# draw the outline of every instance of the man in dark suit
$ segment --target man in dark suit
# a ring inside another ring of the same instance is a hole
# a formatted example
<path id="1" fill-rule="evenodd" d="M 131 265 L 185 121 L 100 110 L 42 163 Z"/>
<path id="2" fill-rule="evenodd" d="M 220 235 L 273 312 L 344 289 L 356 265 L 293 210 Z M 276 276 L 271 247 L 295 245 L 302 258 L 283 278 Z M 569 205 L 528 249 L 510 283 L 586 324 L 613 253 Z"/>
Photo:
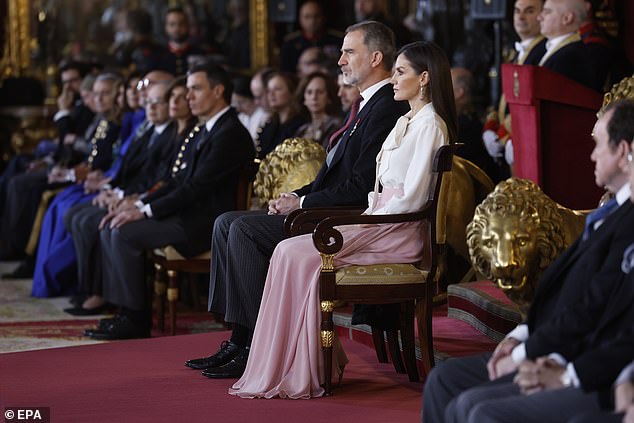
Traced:
<path id="1" fill-rule="evenodd" d="M 484 398 L 493 398 L 495 386 L 512 381 L 511 373 L 526 359 L 532 360 L 553 352 L 562 351 L 571 359 L 578 355 L 592 343 L 596 345 L 604 341 L 600 334 L 604 327 L 612 325 L 615 331 L 620 330 L 620 325 L 628 321 L 618 313 L 604 315 L 605 325 L 599 323 L 599 319 L 589 320 L 582 326 L 578 316 L 588 315 L 594 309 L 602 313 L 613 289 L 621 284 L 624 276 L 621 267 L 625 249 L 634 242 L 634 205 L 630 200 L 629 169 L 628 158 L 631 154 L 630 141 L 634 136 L 634 102 L 617 102 L 598 119 L 593 132 L 596 143 L 591 158 L 595 163 L 596 185 L 603 186 L 616 195 L 615 200 L 589 217 L 587 231 L 546 270 L 540 280 L 525 323 L 507 335 L 492 354 L 447 361 L 436 368 L 429 376 L 424 393 L 423 416 L 424 421 L 465 421 L 476 404 Z M 578 402 L 578 392 L 570 392 L 565 401 Z M 570 315 L 575 307 L 580 309 Z M 541 411 L 549 410 L 545 406 Z"/>
<path id="2" fill-rule="evenodd" d="M 353 25 L 347 29 L 339 62 L 345 82 L 358 88 L 363 98 L 358 108 L 353 107 L 343 128 L 332 136 L 326 161 L 313 182 L 291 193 L 284 193 L 277 199 L 270 202 L 268 215 L 261 213 L 229 213 L 220 217 L 214 226 L 212 242 L 212 256 L 209 310 L 225 315 L 225 321 L 231 323 L 233 328 L 231 340 L 224 342 L 217 353 L 205 358 L 189 360 L 186 365 L 195 369 L 206 369 L 203 374 L 209 377 L 240 377 L 247 362 L 250 341 L 255 325 L 270 259 L 276 245 L 286 237 L 283 230 L 285 215 L 298 208 L 329 206 L 367 206 L 367 193 L 373 188 L 376 159 L 380 146 L 400 115 L 407 111 L 406 104 L 395 102 L 389 79 L 395 53 L 393 32 L 383 24 L 369 21 Z"/>
<path id="3" fill-rule="evenodd" d="M 545 52 L 546 39 L 540 32 L 540 27 L 538 19 L 544 4 L 544 0 L 515 0 L 513 12 L 513 27 L 520 40 L 515 42 L 515 55 L 512 59 L 512 63 L 531 65 L 538 65 L 541 58 Z M 490 113 L 487 117 L 482 134 L 482 139 L 487 151 L 494 161 L 494 167 L 491 167 L 491 173 L 477 163 L 481 167 L 491 176 L 494 182 L 505 179 L 511 176 L 508 163 L 503 160 L 505 149 L 509 149 L 508 158 L 512 158 L 512 147 L 509 120 L 510 112 L 505 98 L 503 94 L 498 103 L 497 112 Z M 454 82 L 454 91 L 456 85 Z"/>
<path id="4" fill-rule="evenodd" d="M 588 51 L 582 42 L 578 30 L 588 14 L 584 0 L 546 0 L 542 12 L 539 16 L 541 34 L 547 38 L 546 47 L 546 52 L 539 61 L 539 65 L 561 74 L 594 90 L 601 91 L 606 78 L 606 74 L 600 75 L 596 68 L 603 64 L 591 63 Z"/>
<path id="5" fill-rule="evenodd" d="M 145 103 L 146 114 L 149 124 L 141 127 L 134 135 L 122 160 L 121 167 L 112 181 L 89 203 L 77 204 L 64 215 L 64 222 L 72 237 L 75 248 L 79 295 L 86 297 L 82 304 L 64 311 L 77 315 L 99 314 L 103 305 L 102 290 L 101 254 L 98 248 L 99 242 L 99 224 L 110 208 L 127 196 L 144 192 L 158 181 L 160 171 L 168 166 L 176 154 L 176 124 L 169 120 L 168 104 L 165 98 L 167 82 L 156 83 L 149 87 Z"/>
<path id="6" fill-rule="evenodd" d="M 208 248 L 214 218 L 227 210 L 235 209 L 236 192 L 240 174 L 245 165 L 253 160 L 254 150 L 249 133 L 240 122 L 235 111 L 229 107 L 233 87 L 228 74 L 222 68 L 210 65 L 200 65 L 193 68 L 187 79 L 187 98 L 193 114 L 206 122 L 197 129 L 197 135 L 190 142 L 194 144 L 176 165 L 178 173 L 163 186 L 137 202 L 134 206 L 113 216 L 107 227 L 101 231 L 101 247 L 103 263 L 104 297 L 106 301 L 121 307 L 122 312 L 112 320 L 102 323 L 97 330 L 89 331 L 88 335 L 96 339 L 117 339 L 143 337 L 148 336 L 151 322 L 144 275 L 144 250 L 172 244 L 184 256 L 189 257 L 200 253 Z"/>
<path id="7" fill-rule="evenodd" d="M 63 146 L 67 134 L 74 134 L 82 137 L 89 126 L 94 116 L 94 112 L 83 102 L 80 96 L 80 86 L 83 78 L 87 73 L 84 65 L 76 62 L 68 62 L 61 65 L 60 71 L 62 87 L 62 91 L 57 100 L 59 110 L 54 116 L 54 121 L 58 130 L 59 138 L 59 146 Z"/>

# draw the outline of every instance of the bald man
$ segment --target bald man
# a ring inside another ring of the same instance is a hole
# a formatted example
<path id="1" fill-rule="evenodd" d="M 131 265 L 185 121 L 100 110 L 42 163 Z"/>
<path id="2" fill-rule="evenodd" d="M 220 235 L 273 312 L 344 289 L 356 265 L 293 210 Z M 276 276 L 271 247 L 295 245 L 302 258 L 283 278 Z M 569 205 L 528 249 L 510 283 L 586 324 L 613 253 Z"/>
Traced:
<path id="1" fill-rule="evenodd" d="M 588 53 L 579 35 L 579 28 L 586 19 L 587 15 L 587 8 L 584 0 L 546 0 L 542 11 L 538 17 L 541 34 L 547 39 L 546 46 L 546 52 L 539 62 L 539 65 L 561 74 L 577 82 L 600 92 L 606 77 L 597 75 L 596 68 L 598 64 L 592 62 L 589 58 Z"/>

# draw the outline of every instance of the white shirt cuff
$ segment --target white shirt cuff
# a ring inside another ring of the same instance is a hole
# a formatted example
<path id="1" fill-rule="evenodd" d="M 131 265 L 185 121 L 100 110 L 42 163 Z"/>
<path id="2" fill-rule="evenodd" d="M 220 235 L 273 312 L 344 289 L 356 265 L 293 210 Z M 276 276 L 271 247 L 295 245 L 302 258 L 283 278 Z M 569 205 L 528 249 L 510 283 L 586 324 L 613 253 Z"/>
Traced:
<path id="1" fill-rule="evenodd" d="M 125 195 L 124 191 L 117 187 L 116 186 L 113 190 L 118 199 L 123 199 Z"/>
<path id="2" fill-rule="evenodd" d="M 152 210 L 150 204 L 146 204 L 139 210 L 148 218 L 152 218 L 153 216 Z"/>
<path id="3" fill-rule="evenodd" d="M 528 326 L 525 324 L 520 324 L 505 336 L 505 339 L 512 338 L 513 338 L 521 342 L 525 342 L 529 337 L 529 333 Z"/>
<path id="4" fill-rule="evenodd" d="M 302 208 L 302 206 L 305 196 L 299 197 L 299 195 L 297 193 L 293 192 L 289 193 L 294 196 L 299 198 L 299 208 Z"/>
<path id="5" fill-rule="evenodd" d="M 619 375 L 615 383 L 615 385 L 619 385 L 625 382 L 631 381 L 634 377 L 634 362 L 623 369 Z"/>
<path id="6" fill-rule="evenodd" d="M 66 176 L 66 180 L 70 182 L 75 182 L 76 180 L 76 176 L 75 171 L 74 169 L 70 169 L 67 173 Z"/>
<path id="7" fill-rule="evenodd" d="M 524 343 L 520 343 L 522 344 L 517 345 L 512 351 L 511 355 L 512 359 L 515 364 L 519 364 L 525 360 L 526 358 L 526 348 Z"/>
<path id="8" fill-rule="evenodd" d="M 581 386 L 580 380 L 578 376 L 574 367 L 573 363 L 572 362 L 567 364 L 566 369 L 566 370 L 570 376 L 571 382 L 573 387 L 578 388 Z"/>
<path id="9" fill-rule="evenodd" d="M 60 110 L 54 115 L 53 120 L 56 121 L 66 116 L 70 115 L 70 110 Z"/>

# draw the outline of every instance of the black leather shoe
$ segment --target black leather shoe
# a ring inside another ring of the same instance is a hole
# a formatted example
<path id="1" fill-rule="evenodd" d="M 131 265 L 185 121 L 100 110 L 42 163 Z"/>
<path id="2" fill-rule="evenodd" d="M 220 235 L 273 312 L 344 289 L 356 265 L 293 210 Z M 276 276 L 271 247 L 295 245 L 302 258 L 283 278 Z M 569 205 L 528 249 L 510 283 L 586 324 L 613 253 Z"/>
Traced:
<path id="1" fill-rule="evenodd" d="M 207 357 L 188 360 L 185 364 L 185 366 L 198 370 L 202 370 L 213 367 L 219 367 L 228 363 L 240 353 L 241 347 L 229 340 L 230 341 L 223 341 L 219 350 L 214 354 Z"/>
<path id="2" fill-rule="evenodd" d="M 119 315 L 115 315 L 114 317 L 110 318 L 106 318 L 100 319 L 98 323 L 96 328 L 92 328 L 84 330 L 84 335 L 89 337 L 92 336 L 92 333 L 97 332 L 102 332 L 113 322 L 121 318 L 123 316 Z"/>
<path id="3" fill-rule="evenodd" d="M 249 354 L 249 348 L 240 349 L 240 353 L 235 358 L 225 365 L 218 367 L 213 367 L 206 369 L 201 374 L 206 377 L 215 379 L 230 378 L 240 378 L 243 374 L 245 370 Z"/>
<path id="4" fill-rule="evenodd" d="M 142 327 L 134 323 L 126 316 L 122 316 L 106 325 L 103 329 L 99 328 L 87 334 L 93 339 L 104 340 L 130 339 L 139 338 L 146 338 L 150 336 L 150 330 Z"/>

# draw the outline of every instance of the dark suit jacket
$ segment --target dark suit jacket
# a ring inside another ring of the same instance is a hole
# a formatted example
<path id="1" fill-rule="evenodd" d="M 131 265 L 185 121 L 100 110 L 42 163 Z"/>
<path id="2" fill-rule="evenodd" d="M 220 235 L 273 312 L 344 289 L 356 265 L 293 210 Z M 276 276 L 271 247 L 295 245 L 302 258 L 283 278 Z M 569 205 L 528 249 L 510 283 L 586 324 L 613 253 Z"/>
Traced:
<path id="1" fill-rule="evenodd" d="M 527 65 L 538 65 L 541 59 L 546 51 L 546 39 L 544 38 L 532 48 L 529 52 L 527 56 L 522 64 Z"/>
<path id="2" fill-rule="evenodd" d="M 137 148 L 132 152 L 132 144 L 125 157 L 130 157 L 130 165 L 129 165 L 125 183 L 122 183 L 120 187 L 125 191 L 125 195 L 136 193 L 144 192 L 155 183 L 158 178 L 158 174 L 162 172 L 164 164 L 168 162 L 172 157 L 177 146 L 175 142 L 177 127 L 176 123 L 170 123 L 164 130 L 155 140 L 152 146 L 148 145 L 154 129 L 144 136 L 141 143 L 137 143 Z M 137 155 L 138 157 L 132 157 L 131 154 Z"/>
<path id="3" fill-rule="evenodd" d="M 54 122 L 59 134 L 60 145 L 63 145 L 63 141 L 66 134 L 75 134 L 83 137 L 94 117 L 94 112 L 87 107 L 81 100 L 78 100 L 68 115 L 62 117 Z"/>
<path id="4" fill-rule="evenodd" d="M 550 56 L 543 64 L 544 67 L 561 74 L 577 82 L 597 91 L 601 91 L 605 78 L 600 81 L 596 80 L 596 75 L 595 68 L 597 64 L 592 63 L 584 44 L 580 41 L 569 44 L 563 47 Z"/>
<path id="5" fill-rule="evenodd" d="M 393 98 L 392 84 L 387 84 L 375 93 L 359 113 L 355 121 L 342 137 L 329 167 L 324 164 L 313 182 L 294 192 L 300 196 L 305 196 L 302 207 L 341 206 L 350 205 L 367 207 L 367 194 L 374 188 L 376 161 L 376 157 L 383 142 L 395 124 L 397 119 L 408 111 L 409 107 L 406 102 L 396 102 Z"/>
<path id="6" fill-rule="evenodd" d="M 179 172 L 162 187 L 145 198 L 143 203 L 150 204 L 155 219 L 162 219 L 175 216 L 180 218 L 188 239 L 187 243 L 174 245 L 178 251 L 185 256 L 192 256 L 209 249 L 214 219 L 220 214 L 235 209 L 236 192 L 241 171 L 249 163 L 253 160 L 255 154 L 250 135 L 240 122 L 235 111 L 231 109 L 220 117 L 210 132 L 205 135 L 202 130 L 191 142 L 191 153 L 186 156 L 186 168 Z"/>
<path id="7" fill-rule="evenodd" d="M 530 335 L 526 343 L 527 358 L 535 358 L 556 351 L 565 356 L 572 357 L 610 335 L 610 326 L 621 318 L 619 309 L 615 308 L 609 313 L 605 313 L 605 308 L 621 284 L 624 277 L 621 266 L 624 251 L 634 240 L 634 204 L 627 202 L 606 218 L 605 222 L 584 241 L 579 239 L 554 262 L 549 266 L 540 279 L 527 319 Z"/>
<path id="8" fill-rule="evenodd" d="M 96 137 L 96 142 L 95 147 L 89 154 L 95 154 L 92 161 L 91 166 L 94 171 L 98 169 L 104 172 L 110 168 L 113 158 L 113 145 L 119 140 L 120 126 L 118 124 L 108 120 L 105 134 L 100 138 L 98 131 L 93 132 L 92 138 L 88 139 L 89 144 Z"/>
<path id="9" fill-rule="evenodd" d="M 149 126 L 145 131 L 141 132 L 137 131 L 131 140 L 128 148 L 121 160 L 121 164 L 119 170 L 110 184 L 114 187 L 118 187 L 125 190 L 126 185 L 137 175 L 147 158 L 146 146 L 153 130 L 153 126 Z"/>

